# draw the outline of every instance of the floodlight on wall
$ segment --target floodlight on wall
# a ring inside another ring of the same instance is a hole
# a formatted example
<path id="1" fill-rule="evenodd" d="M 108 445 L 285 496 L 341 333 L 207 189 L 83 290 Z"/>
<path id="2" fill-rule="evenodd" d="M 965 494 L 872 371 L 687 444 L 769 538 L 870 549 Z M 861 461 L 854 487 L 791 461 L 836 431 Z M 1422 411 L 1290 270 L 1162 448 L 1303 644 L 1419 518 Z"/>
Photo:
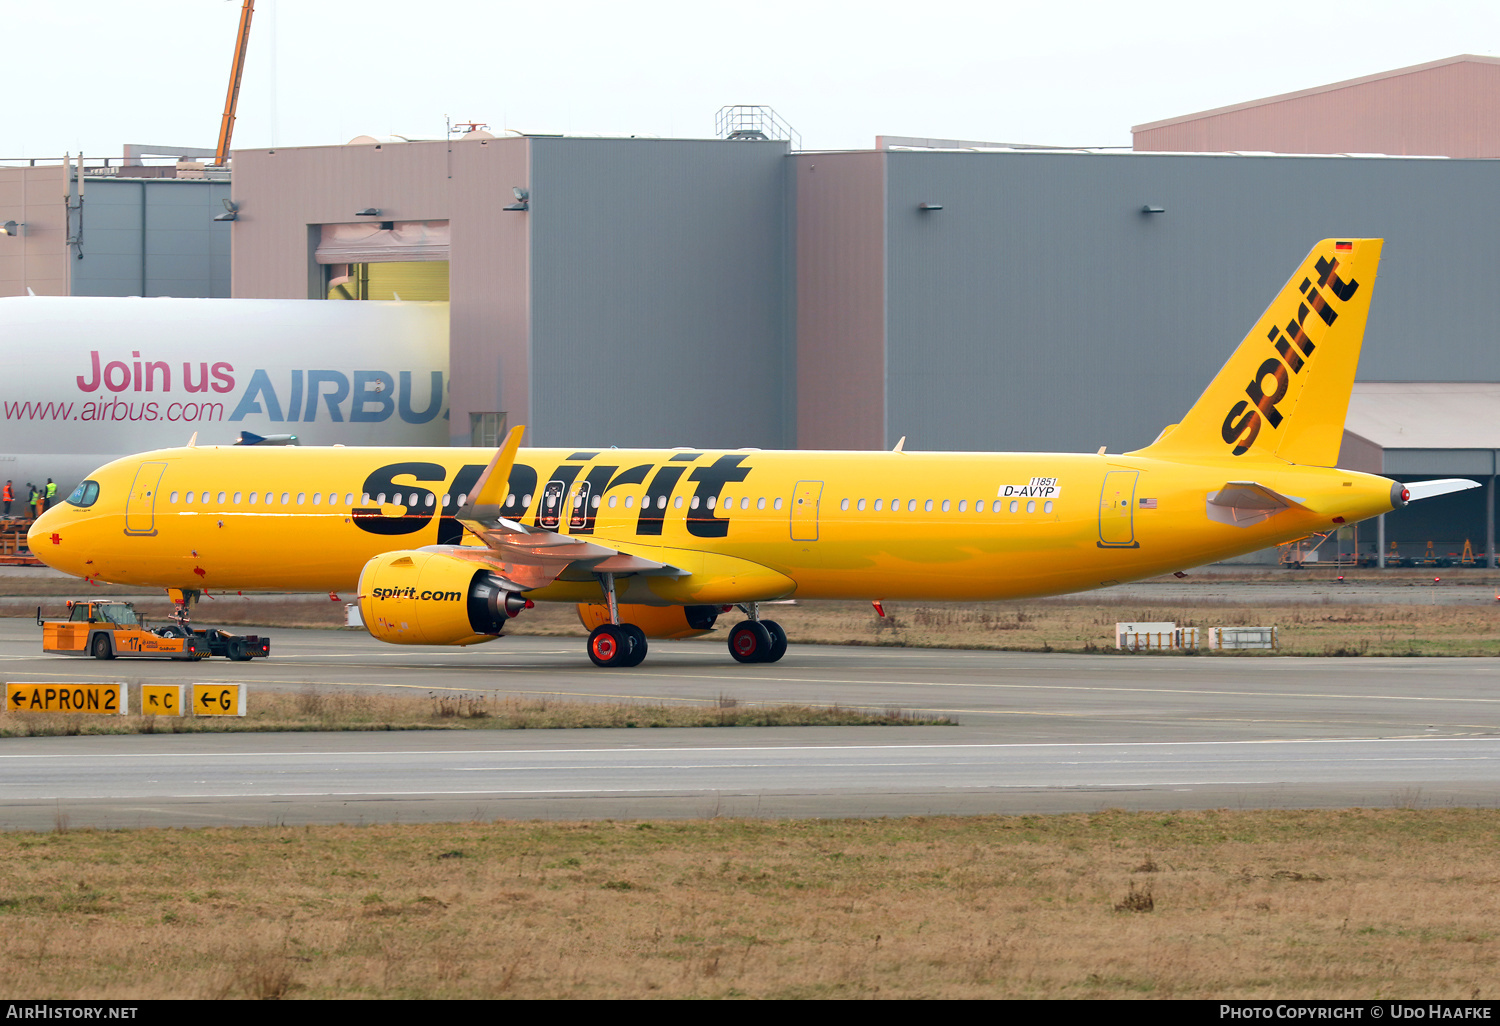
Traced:
<path id="1" fill-rule="evenodd" d="M 368 207 L 360 210 L 355 213 L 355 216 L 366 217 L 375 217 L 381 214 L 381 208 Z"/>
<path id="2" fill-rule="evenodd" d="M 943 209 L 943 205 L 939 203 L 927 202 L 922 202 L 917 206 L 918 211 L 922 212 L 939 211 Z"/>
<path id="3" fill-rule="evenodd" d="M 25 234 L 26 225 L 24 222 L 20 223 L 11 220 L 3 223 L 0 227 L 0 236 L 19 236 Z"/>
<path id="4" fill-rule="evenodd" d="M 220 198 L 226 212 L 214 217 L 213 220 L 217 222 L 223 222 L 236 221 L 237 217 L 238 205 L 229 198 Z"/>
<path id="5" fill-rule="evenodd" d="M 529 191 L 521 187 L 513 187 L 512 191 L 516 201 L 515 203 L 501 208 L 506 211 L 525 211 L 529 210 Z"/>
<path id="6" fill-rule="evenodd" d="M 1140 213 L 1144 215 L 1159 214 L 1166 212 L 1163 206 L 1147 204 L 1140 209 Z"/>

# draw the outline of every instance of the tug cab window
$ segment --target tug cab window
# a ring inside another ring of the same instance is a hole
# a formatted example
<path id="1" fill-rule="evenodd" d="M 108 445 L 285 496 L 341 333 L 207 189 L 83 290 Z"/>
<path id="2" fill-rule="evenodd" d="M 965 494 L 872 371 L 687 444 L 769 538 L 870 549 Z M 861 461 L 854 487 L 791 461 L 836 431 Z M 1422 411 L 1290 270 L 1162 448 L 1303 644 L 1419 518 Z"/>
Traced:
<path id="1" fill-rule="evenodd" d="M 69 496 L 66 501 L 70 504 L 83 508 L 91 507 L 96 501 L 99 495 L 99 486 L 97 482 L 90 480 L 86 480 L 77 486 Z"/>

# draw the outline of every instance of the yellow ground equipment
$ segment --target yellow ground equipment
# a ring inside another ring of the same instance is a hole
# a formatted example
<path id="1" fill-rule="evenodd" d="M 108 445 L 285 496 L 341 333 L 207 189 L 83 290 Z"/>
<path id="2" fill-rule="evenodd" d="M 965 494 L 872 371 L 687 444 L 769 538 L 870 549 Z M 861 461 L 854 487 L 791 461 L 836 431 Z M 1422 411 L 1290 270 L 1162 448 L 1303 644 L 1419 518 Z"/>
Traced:
<path id="1" fill-rule="evenodd" d="M 45 653 L 90 656 L 97 659 L 128 658 L 159 658 L 197 660 L 213 655 L 221 655 L 237 662 L 269 655 L 269 638 L 251 635 L 234 635 L 214 629 L 192 630 L 173 624 L 152 629 L 147 627 L 131 602 L 68 601 L 69 618 L 61 621 L 44 621 L 38 608 L 37 623 L 43 630 L 43 649 Z"/>

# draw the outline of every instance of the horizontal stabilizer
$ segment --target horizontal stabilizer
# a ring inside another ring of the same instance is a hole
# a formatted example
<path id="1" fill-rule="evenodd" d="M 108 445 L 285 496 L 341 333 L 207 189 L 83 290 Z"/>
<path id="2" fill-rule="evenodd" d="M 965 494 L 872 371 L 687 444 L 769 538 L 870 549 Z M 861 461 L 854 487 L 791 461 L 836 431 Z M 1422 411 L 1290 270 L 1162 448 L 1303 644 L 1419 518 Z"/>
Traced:
<path id="1" fill-rule="evenodd" d="M 1430 498 L 1449 493 L 1480 487 L 1480 483 L 1466 479 L 1441 479 L 1429 481 L 1412 483 L 1404 485 L 1409 502 Z"/>
<path id="2" fill-rule="evenodd" d="M 1283 495 L 1268 487 L 1252 481 L 1230 481 L 1219 490 L 1209 492 L 1206 497 L 1206 513 L 1210 520 L 1239 527 L 1247 527 L 1260 522 L 1285 509 L 1307 509 L 1298 498 Z"/>

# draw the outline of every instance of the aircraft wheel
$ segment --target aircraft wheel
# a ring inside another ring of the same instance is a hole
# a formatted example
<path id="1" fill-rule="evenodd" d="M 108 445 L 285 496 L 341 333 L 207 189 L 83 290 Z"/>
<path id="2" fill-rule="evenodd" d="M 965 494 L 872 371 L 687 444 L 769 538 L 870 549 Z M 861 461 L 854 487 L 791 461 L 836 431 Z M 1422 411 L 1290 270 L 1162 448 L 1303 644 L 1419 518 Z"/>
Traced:
<path id="1" fill-rule="evenodd" d="M 114 659 L 114 654 L 108 636 L 102 633 L 96 634 L 92 645 L 92 654 L 94 658 L 101 660 Z"/>
<path id="2" fill-rule="evenodd" d="M 646 656 L 648 649 L 647 639 L 643 631 L 637 626 L 630 624 L 623 624 L 619 627 L 629 635 L 630 650 L 627 659 L 619 665 L 626 666 L 638 666 Z"/>
<path id="3" fill-rule="evenodd" d="M 619 625 L 603 624 L 593 630 L 589 637 L 587 645 L 590 658 L 599 667 L 616 667 L 628 665 L 627 660 L 631 652 L 630 636 Z"/>
<path id="4" fill-rule="evenodd" d="M 762 622 L 747 620 L 736 625 L 730 632 L 728 639 L 728 646 L 732 656 L 740 663 L 750 663 L 766 661 L 772 649 L 772 637 Z"/>
<path id="5" fill-rule="evenodd" d="M 231 638 L 226 643 L 226 657 L 232 661 L 249 661 L 251 657 L 244 640 L 240 638 Z"/>
<path id="6" fill-rule="evenodd" d="M 769 634 L 771 642 L 771 646 L 764 661 L 769 662 L 779 661 L 786 653 L 788 646 L 788 638 L 784 629 L 774 621 L 763 620 L 759 621 Z"/>

